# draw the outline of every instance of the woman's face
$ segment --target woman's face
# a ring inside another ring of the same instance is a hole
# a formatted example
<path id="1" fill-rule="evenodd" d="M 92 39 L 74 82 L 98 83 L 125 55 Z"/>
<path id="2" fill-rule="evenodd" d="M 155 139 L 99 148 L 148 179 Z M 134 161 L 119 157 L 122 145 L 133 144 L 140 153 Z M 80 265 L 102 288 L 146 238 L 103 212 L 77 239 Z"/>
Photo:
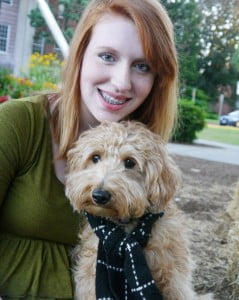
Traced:
<path id="1" fill-rule="evenodd" d="M 131 20 L 123 16 L 116 14 L 105 14 L 93 29 L 91 39 L 86 49 L 83 59 L 80 82 L 82 101 L 82 113 L 81 120 L 83 119 L 83 126 L 92 125 L 105 120 L 112 121 L 119 121 L 123 119 L 138 108 L 144 101 L 150 92 L 154 81 L 155 76 L 145 58 L 141 42 L 140 37 L 134 24 Z"/>

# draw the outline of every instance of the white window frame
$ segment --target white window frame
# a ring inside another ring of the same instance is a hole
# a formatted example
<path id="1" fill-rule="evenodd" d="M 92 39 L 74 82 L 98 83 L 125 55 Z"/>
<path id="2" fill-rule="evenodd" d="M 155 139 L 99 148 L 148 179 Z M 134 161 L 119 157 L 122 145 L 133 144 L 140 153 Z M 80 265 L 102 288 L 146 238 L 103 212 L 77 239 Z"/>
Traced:
<path id="1" fill-rule="evenodd" d="M 10 25 L 2 24 L 0 24 L 0 26 L 4 26 L 7 27 L 7 35 L 6 39 L 5 37 L 1 37 L 0 35 L 0 40 L 5 39 L 6 41 L 6 50 L 4 51 L 0 49 L 0 54 L 6 54 L 8 53 L 8 49 L 10 36 Z"/>
<path id="2" fill-rule="evenodd" d="M 38 40 L 33 42 L 32 47 L 32 53 L 37 52 L 41 54 L 42 55 L 44 54 L 45 44 L 45 39 L 43 36 L 42 38 Z M 35 50 L 34 48 L 39 48 L 40 51 Z"/>

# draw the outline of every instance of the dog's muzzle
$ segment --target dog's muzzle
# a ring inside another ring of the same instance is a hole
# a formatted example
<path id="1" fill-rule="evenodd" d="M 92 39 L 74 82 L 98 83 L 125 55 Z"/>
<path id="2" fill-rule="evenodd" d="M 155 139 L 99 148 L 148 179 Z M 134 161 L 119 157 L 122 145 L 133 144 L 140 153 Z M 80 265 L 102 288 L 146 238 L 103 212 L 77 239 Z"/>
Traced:
<path id="1" fill-rule="evenodd" d="M 95 203 L 100 204 L 105 204 L 110 201 L 111 197 L 111 194 L 107 191 L 103 189 L 101 189 L 97 188 L 99 189 L 94 189 L 92 193 L 92 197 L 95 202 Z"/>

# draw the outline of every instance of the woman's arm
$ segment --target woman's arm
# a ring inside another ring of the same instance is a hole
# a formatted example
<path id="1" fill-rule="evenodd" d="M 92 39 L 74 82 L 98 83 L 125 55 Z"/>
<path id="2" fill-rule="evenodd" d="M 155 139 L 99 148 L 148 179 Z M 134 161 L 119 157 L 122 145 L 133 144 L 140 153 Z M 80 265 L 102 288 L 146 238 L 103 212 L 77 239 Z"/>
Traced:
<path id="1" fill-rule="evenodd" d="M 20 102 L 16 102 L 12 100 L 7 103 L 1 104 L 0 107 L 0 207 L 5 197 L 7 192 L 11 185 L 13 181 L 15 176 L 20 172 L 23 167 L 26 151 L 29 128 L 27 128 L 29 117 L 26 109 L 24 104 Z"/>

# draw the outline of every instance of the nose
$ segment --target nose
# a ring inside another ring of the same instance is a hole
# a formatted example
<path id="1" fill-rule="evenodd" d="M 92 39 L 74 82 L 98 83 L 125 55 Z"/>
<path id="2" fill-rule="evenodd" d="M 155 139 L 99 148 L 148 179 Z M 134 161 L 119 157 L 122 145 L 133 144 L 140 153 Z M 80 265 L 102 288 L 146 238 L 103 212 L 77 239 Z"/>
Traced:
<path id="1" fill-rule="evenodd" d="M 112 79 L 111 81 L 117 92 L 126 92 L 130 91 L 132 87 L 131 68 L 125 63 L 121 63 L 115 68 L 113 73 L 112 75 Z"/>
<path id="2" fill-rule="evenodd" d="M 111 194 L 107 191 L 103 189 L 94 189 L 92 193 L 92 197 L 94 201 L 98 204 L 107 204 L 105 203 L 109 202 L 110 198 L 111 198 Z"/>

